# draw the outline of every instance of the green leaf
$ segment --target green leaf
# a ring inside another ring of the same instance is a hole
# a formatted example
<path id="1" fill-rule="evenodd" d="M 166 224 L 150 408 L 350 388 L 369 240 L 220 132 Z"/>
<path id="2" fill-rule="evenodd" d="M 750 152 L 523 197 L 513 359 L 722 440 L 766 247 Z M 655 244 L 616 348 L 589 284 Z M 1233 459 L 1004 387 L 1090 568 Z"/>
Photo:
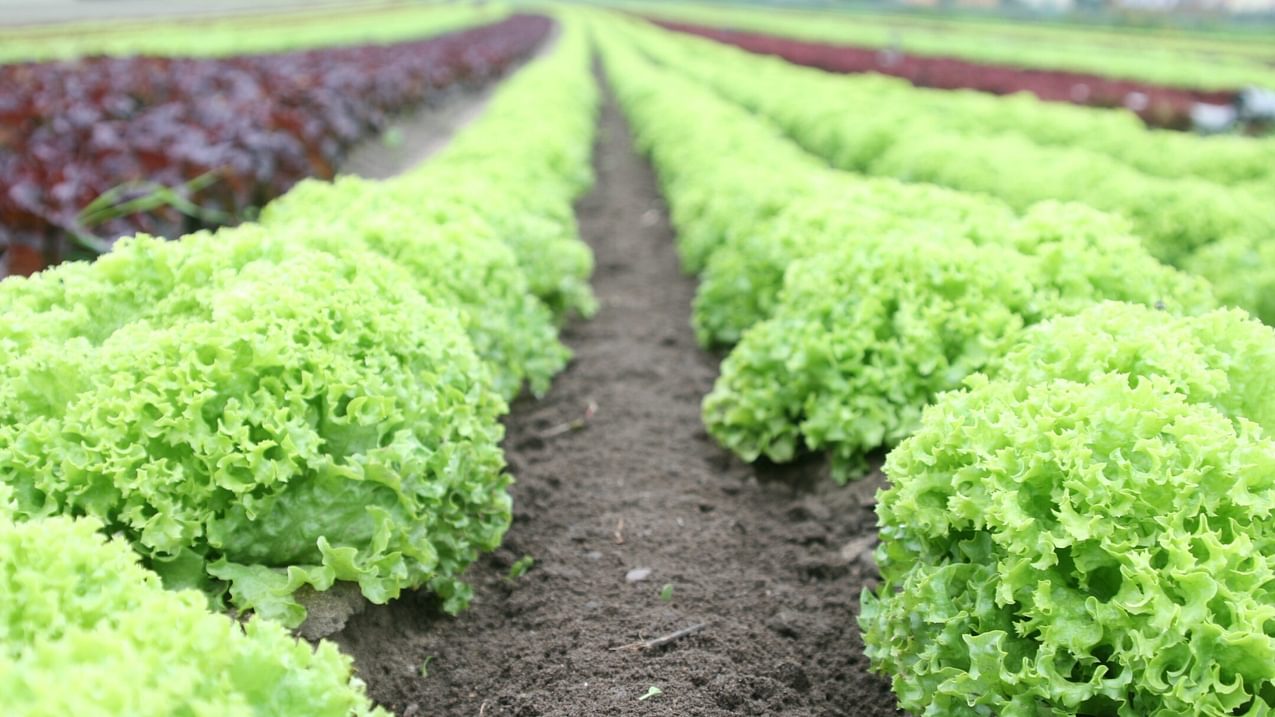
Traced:
<path id="1" fill-rule="evenodd" d="M 656 686 L 650 686 L 644 694 L 638 697 L 638 701 L 643 701 L 663 694 L 663 690 Z"/>

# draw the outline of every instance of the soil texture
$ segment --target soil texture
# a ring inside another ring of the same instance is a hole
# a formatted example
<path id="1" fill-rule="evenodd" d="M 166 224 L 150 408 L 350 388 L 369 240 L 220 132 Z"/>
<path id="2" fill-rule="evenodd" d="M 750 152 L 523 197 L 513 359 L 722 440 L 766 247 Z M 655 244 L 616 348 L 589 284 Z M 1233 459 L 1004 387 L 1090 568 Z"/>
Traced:
<path id="1" fill-rule="evenodd" d="M 384 606 L 369 606 L 333 638 L 352 655 L 374 698 L 401 717 L 643 715 L 764 715 L 881 717 L 898 714 L 886 680 L 868 673 L 855 618 L 860 590 L 877 576 L 870 554 L 875 541 L 873 497 L 882 480 L 878 472 L 840 489 L 816 460 L 781 470 L 752 468 L 730 457 L 703 431 L 698 406 L 717 374 L 718 358 L 699 350 L 688 322 L 695 281 L 681 274 L 664 205 L 648 164 L 634 152 L 626 123 L 608 98 L 595 151 L 598 184 L 577 206 L 581 229 L 598 258 L 594 284 L 603 308 L 595 318 L 570 325 L 563 336 L 576 356 L 545 399 L 519 401 L 507 421 L 506 452 L 514 475 L 514 523 L 502 548 L 472 566 L 467 577 L 476 590 L 472 608 L 456 617 L 443 616 L 428 594 L 413 594 Z"/>

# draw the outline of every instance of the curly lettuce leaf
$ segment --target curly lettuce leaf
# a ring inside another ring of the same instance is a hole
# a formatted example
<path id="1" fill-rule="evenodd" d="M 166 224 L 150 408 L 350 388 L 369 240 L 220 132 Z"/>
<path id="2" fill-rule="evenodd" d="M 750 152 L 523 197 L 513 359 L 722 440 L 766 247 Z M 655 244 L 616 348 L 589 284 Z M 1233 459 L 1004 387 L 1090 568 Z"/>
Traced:
<path id="1" fill-rule="evenodd" d="M 1275 616 L 1275 446 L 1252 421 L 1229 418 L 1210 405 L 1190 402 L 1166 377 L 1109 373 L 1081 383 L 1059 379 L 1032 383 L 972 380 L 970 390 L 949 393 L 925 413 L 920 429 L 890 454 L 886 468 L 893 485 L 879 496 L 881 546 L 877 554 L 884 581 L 877 593 L 864 593 L 861 623 L 874 668 L 890 674 L 902 707 L 920 715 L 1101 715 L 1138 716 L 1263 714 L 1275 705 L 1275 641 L 1267 627 Z"/>
<path id="2" fill-rule="evenodd" d="M 196 592 L 165 590 L 156 575 L 144 569 L 126 541 L 104 539 L 95 519 L 43 518 L 15 523 L 0 515 L 0 594 L 7 596 L 0 604 L 0 712 L 15 717 L 62 714 L 114 717 L 124 715 L 164 717 L 177 714 L 212 714 L 240 717 L 311 715 L 318 717 L 388 717 L 388 713 L 370 704 L 361 681 L 351 675 L 351 661 L 328 642 L 314 647 L 293 638 L 280 625 L 256 618 L 243 625 L 228 617 L 210 613 L 203 597 Z"/>

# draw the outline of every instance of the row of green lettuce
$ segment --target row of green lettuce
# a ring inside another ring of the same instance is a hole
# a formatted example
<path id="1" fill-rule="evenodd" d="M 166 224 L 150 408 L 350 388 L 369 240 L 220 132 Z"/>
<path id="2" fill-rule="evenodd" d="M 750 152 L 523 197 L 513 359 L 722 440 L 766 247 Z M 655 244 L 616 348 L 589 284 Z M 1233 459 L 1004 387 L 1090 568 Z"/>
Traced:
<path id="1" fill-rule="evenodd" d="M 1270 189 L 1275 178 L 1275 140 L 1235 136 L 1203 136 L 1167 130 L 1149 129 L 1130 112 L 1047 102 L 1025 94 L 1003 97 L 978 92 L 919 88 L 902 79 L 876 75 L 842 75 L 796 66 L 774 57 L 760 56 L 708 40 L 690 40 L 679 43 L 661 43 L 657 50 L 660 62 L 687 63 L 685 69 L 747 106 L 766 114 L 785 108 L 774 117 L 794 134 L 796 139 L 843 168 L 866 172 L 898 174 L 912 155 L 889 157 L 899 144 L 920 142 L 929 152 L 935 142 L 958 135 L 969 140 L 1006 138 L 1006 144 L 977 145 L 979 149 L 1001 148 L 975 167 L 977 171 L 1024 145 L 1037 147 L 1023 150 L 1018 164 L 1029 165 L 1040 160 L 1051 160 L 1060 185 L 1065 172 L 1092 178 L 1115 173 L 1115 179 L 1130 182 L 1191 179 L 1258 192 Z M 1096 192 L 1077 183 L 1058 192 Z M 1020 192 L 1045 192 L 1049 186 L 1023 188 Z M 1185 193 L 1191 184 L 1163 185 Z M 754 85 L 741 85 L 739 77 L 755 78 Z M 822 126 L 824 135 L 806 137 Z M 990 192 L 988 187 L 969 187 Z"/>
<path id="2" fill-rule="evenodd" d="M 638 33 L 646 53 L 707 83 L 731 99 L 768 118 L 803 147 L 841 169 L 994 196 L 1020 211 L 1046 199 L 1073 201 L 1126 217 L 1155 257 L 1213 280 L 1223 302 L 1250 310 L 1269 322 L 1275 322 L 1275 221 L 1275 181 L 1269 173 L 1269 140 L 1232 139 L 1215 146 L 1212 139 L 1134 128 L 1109 143 L 1093 140 L 1089 149 L 1066 145 L 1067 137 L 1080 141 L 1085 132 L 1060 132 L 1053 141 L 1044 115 L 1103 112 L 975 95 L 910 88 L 888 79 L 832 75 L 696 38 L 666 40 L 661 32 Z M 999 102 L 1035 109 L 1019 123 L 1009 111 L 1006 120 L 994 119 Z M 1228 168 L 1251 167 L 1231 177 L 1241 182 L 1224 181 Z M 1137 167 L 1158 162 L 1161 169 L 1154 175 Z M 1214 164 L 1208 157 L 1235 156 L 1235 160 Z"/>
<path id="3" fill-rule="evenodd" d="M 704 407 L 706 425 L 721 442 L 747 459 L 788 460 L 802 450 L 828 450 L 840 478 L 858 470 L 867 451 L 895 443 L 915 429 L 921 410 L 935 393 L 959 386 L 964 377 L 1004 351 L 1024 326 L 1109 298 L 1195 313 L 1218 306 L 1208 282 L 1164 265 L 1150 255 L 1121 219 L 1079 205 L 1044 201 L 1020 211 L 992 197 L 830 169 L 768 123 L 695 81 L 629 52 L 634 68 L 622 77 L 648 76 L 644 92 L 617 80 L 618 93 L 633 119 L 639 144 L 650 153 L 665 190 L 685 267 L 701 275 L 692 320 L 705 346 L 734 346 Z M 643 47 L 680 40 L 634 24 L 611 32 L 643 38 Z"/>
<path id="4" fill-rule="evenodd" d="M 1133 112 L 1043 101 L 1028 93 L 998 96 L 976 91 L 919 88 L 902 79 L 879 75 L 841 77 L 814 70 L 801 71 L 802 80 L 812 80 L 810 89 L 838 89 L 830 100 L 838 103 L 835 107 L 822 104 L 802 110 L 832 116 L 853 110 L 854 122 L 873 122 L 873 126 L 854 129 L 875 141 L 874 147 L 855 150 L 856 154 L 841 160 L 863 169 L 873 161 L 863 152 L 882 152 L 894 138 L 936 132 L 952 132 L 964 135 L 991 136 L 1017 135 L 1028 142 L 1047 148 L 1080 150 L 1107 157 L 1150 178 L 1177 180 L 1193 179 L 1260 192 L 1270 187 L 1275 175 L 1275 140 L 1231 135 L 1205 136 L 1147 127 Z M 772 59 L 762 63 L 770 70 L 766 76 L 775 79 L 787 75 L 791 65 Z M 865 113 L 885 116 L 859 117 Z"/>
<path id="5" fill-rule="evenodd" d="M 75 59 L 79 57 L 101 55 L 123 56 L 142 55 L 216 57 L 344 45 L 401 42 L 497 21 L 509 13 L 507 5 L 497 3 L 483 6 L 408 5 L 361 9 L 357 11 L 331 9 L 249 14 L 242 17 L 202 17 L 167 20 L 122 21 L 0 28 L 0 63 Z"/>
<path id="6" fill-rule="evenodd" d="M 210 612 L 202 594 L 164 589 L 156 575 L 139 564 L 139 557 L 124 540 L 103 535 L 103 524 L 93 518 L 54 517 L 14 521 L 6 485 L 0 484 L 0 607 L 0 709 L 14 717 L 76 714 L 88 717 L 169 717 L 173 715 L 355 717 L 389 717 L 389 713 L 371 706 L 362 682 L 351 676 L 351 660 L 326 641 L 314 648 L 295 639 L 283 626 L 269 620 L 253 620 L 242 626 L 227 616 Z"/>
<path id="7" fill-rule="evenodd" d="M 539 395 L 570 357 L 556 331 L 568 315 L 592 313 L 591 253 L 578 236 L 571 203 L 592 181 L 590 154 L 597 102 L 583 29 L 568 23 L 551 52 L 507 81 L 477 120 L 423 167 L 389 181 L 306 181 L 266 208 L 259 222 L 167 242 L 142 236 L 127 240 L 93 263 L 73 263 L 0 285 L 0 488 L 12 499 L 0 530 L 0 587 L 12 598 L 0 612 L 0 712 L 7 714 L 366 714 L 370 708 L 335 649 L 290 647 L 282 630 L 305 620 L 305 595 L 349 581 L 371 602 L 383 603 L 406 589 L 429 588 L 452 613 L 466 606 L 471 592 L 458 576 L 479 553 L 498 546 L 511 520 L 499 419 L 524 385 Z M 245 631 L 199 608 L 208 604 L 256 615 Z M 66 675 L 83 673 L 85 681 L 106 691 L 66 690 Z M 27 544 L 57 540 L 43 549 L 61 555 L 47 566 Z M 143 682 L 118 681 L 125 666 Z"/>
<path id="8" fill-rule="evenodd" d="M 972 28 L 948 22 L 927 26 L 896 19 L 838 15 L 834 13 L 803 13 L 741 7 L 674 6 L 667 4 L 639 4 L 640 11 L 662 18 L 810 40 L 897 51 L 920 56 L 945 57 L 1031 69 L 1072 72 L 1193 89 L 1237 89 L 1248 86 L 1275 87 L 1275 68 L 1270 66 L 1271 50 L 1258 44 L 1246 57 L 1234 39 L 1209 43 L 1143 39 L 1135 34 L 1101 37 L 1082 32 L 1027 33 L 1021 26 L 989 29 Z"/>
<path id="9" fill-rule="evenodd" d="M 918 12 L 866 11 L 853 11 L 856 21 L 905 29 L 911 28 L 1006 37 L 1025 42 L 1045 42 L 1096 47 L 1122 46 L 1131 49 L 1169 49 L 1206 56 L 1241 56 L 1259 60 L 1272 58 L 1271 28 L 1242 22 L 1174 25 L 1111 22 L 1101 17 L 1061 16 L 1034 21 L 993 15 L 935 13 L 922 10 Z M 831 19 L 835 16 L 812 11 L 801 13 Z M 848 20 L 852 16 L 840 15 Z"/>
<path id="10" fill-rule="evenodd" d="M 996 199 L 828 170 L 767 123 L 692 80 L 648 61 L 630 41 L 644 31 L 609 20 L 598 24 L 609 78 L 668 199 L 685 265 L 701 277 L 694 318 L 702 341 L 735 345 L 703 410 L 708 431 L 743 457 L 787 461 L 800 451 L 827 450 L 839 479 L 854 477 L 866 451 L 896 445 L 885 466 L 892 485 L 879 496 L 881 586 L 864 594 L 860 620 L 872 665 L 890 676 L 902 707 L 917 715 L 1259 715 L 1275 707 L 1275 520 L 1275 444 L 1263 432 L 1275 424 L 1275 331 L 1237 309 L 1219 309 L 1206 282 L 1156 262 L 1118 220 L 1082 206 L 1046 202 L 1019 213 Z"/>

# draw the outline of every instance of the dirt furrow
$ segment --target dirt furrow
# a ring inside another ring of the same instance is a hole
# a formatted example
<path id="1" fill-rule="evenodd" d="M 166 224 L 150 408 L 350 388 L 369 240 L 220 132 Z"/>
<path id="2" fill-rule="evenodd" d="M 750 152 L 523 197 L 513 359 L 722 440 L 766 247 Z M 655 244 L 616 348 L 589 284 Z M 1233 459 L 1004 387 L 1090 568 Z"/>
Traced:
<path id="1" fill-rule="evenodd" d="M 871 578 L 872 502 L 879 475 L 838 490 L 816 464 L 767 476 L 728 457 L 702 430 L 697 407 L 716 375 L 718 359 L 698 349 L 688 322 L 695 283 L 680 272 L 664 205 L 648 165 L 635 154 L 623 119 L 608 99 L 596 148 L 597 186 L 577 207 L 581 230 L 598 257 L 595 287 L 603 308 L 594 319 L 570 326 L 564 337 L 577 356 L 544 400 L 519 402 L 507 422 L 506 450 L 515 476 L 515 520 L 504 547 L 469 570 L 476 597 L 470 610 L 455 618 L 440 615 L 430 596 L 411 596 L 358 615 L 336 638 L 355 660 L 374 697 L 402 717 L 590 715 L 895 715 L 885 681 L 868 675 L 852 611 L 862 584 Z M 702 624 L 696 633 L 645 651 L 623 647 Z M 526 555 L 536 562 L 520 577 L 512 567 Z M 594 407 L 583 428 L 571 428 Z"/>

